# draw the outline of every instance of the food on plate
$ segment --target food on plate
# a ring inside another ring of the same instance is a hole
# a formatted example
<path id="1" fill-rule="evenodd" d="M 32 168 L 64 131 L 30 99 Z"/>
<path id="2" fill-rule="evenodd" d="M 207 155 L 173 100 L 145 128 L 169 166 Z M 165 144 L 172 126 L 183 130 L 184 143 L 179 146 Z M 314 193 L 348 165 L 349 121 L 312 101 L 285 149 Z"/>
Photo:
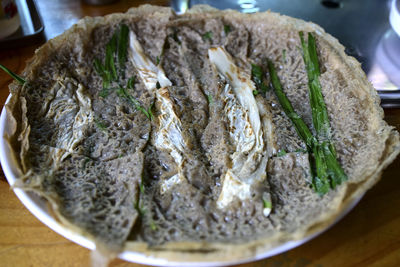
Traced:
<path id="1" fill-rule="evenodd" d="M 63 34 L 49 41 L 38 49 L 21 76 L 10 87 L 12 96 L 6 107 L 9 115 L 12 134 L 6 137 L 14 153 L 14 159 L 20 170 L 20 176 L 14 186 L 36 192 L 47 200 L 60 223 L 95 241 L 99 249 L 113 253 L 129 250 L 174 261 L 222 261 L 249 258 L 289 241 L 302 239 L 326 228 L 352 203 L 379 180 L 382 171 L 400 152 L 399 134 L 384 122 L 378 96 L 355 59 L 345 55 L 343 46 L 317 25 L 270 12 L 243 15 L 233 10 L 221 11 L 200 5 L 179 16 L 167 8 L 145 5 L 122 14 L 83 19 Z"/>

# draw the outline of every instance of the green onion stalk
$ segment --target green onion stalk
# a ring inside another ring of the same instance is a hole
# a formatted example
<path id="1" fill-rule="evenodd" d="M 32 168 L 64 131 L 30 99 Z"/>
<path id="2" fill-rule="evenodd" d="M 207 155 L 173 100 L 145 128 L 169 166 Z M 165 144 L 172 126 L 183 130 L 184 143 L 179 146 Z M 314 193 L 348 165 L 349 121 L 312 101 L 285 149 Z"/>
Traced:
<path id="1" fill-rule="evenodd" d="M 322 93 L 319 79 L 320 73 L 315 39 L 310 32 L 308 35 L 308 43 L 305 43 L 303 33 L 299 32 L 303 53 L 303 58 L 307 69 L 309 94 L 313 125 L 317 135 L 315 137 L 304 121 L 295 111 L 289 100 L 283 91 L 281 84 L 274 66 L 272 62 L 268 60 L 268 68 L 270 75 L 272 85 L 275 93 L 282 108 L 293 124 L 299 137 L 305 142 L 308 151 L 310 155 L 310 161 L 312 177 L 312 185 L 315 191 L 322 195 L 328 192 L 330 188 L 334 189 L 338 185 L 348 179 L 337 159 L 336 151 L 331 139 L 331 132 L 329 119 L 327 110 Z"/>

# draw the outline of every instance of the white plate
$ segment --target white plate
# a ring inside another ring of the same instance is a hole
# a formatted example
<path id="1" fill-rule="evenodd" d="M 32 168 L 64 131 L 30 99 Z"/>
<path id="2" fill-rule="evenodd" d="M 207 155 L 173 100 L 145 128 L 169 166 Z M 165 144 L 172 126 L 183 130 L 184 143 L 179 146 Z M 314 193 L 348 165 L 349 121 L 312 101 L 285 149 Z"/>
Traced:
<path id="1" fill-rule="evenodd" d="M 132 251 L 124 251 L 118 257 L 127 261 L 143 264 L 162 266 L 195 266 L 201 267 L 224 266 L 243 263 L 267 258 L 294 248 L 304 243 L 317 236 L 329 228 L 338 221 L 352 209 L 359 201 L 361 197 L 352 203 L 337 217 L 336 221 L 326 228 L 320 231 L 308 236 L 303 239 L 294 241 L 290 241 L 258 254 L 253 257 L 245 258 L 241 260 L 218 262 L 172 262 L 165 259 L 146 256 L 146 255 Z M 59 234 L 76 243 L 91 250 L 95 249 L 95 243 L 92 241 L 68 229 L 55 220 L 50 214 L 45 200 L 34 193 L 15 188 L 14 191 L 17 196 L 29 211 L 43 223 Z M 3 171 L 10 185 L 13 185 L 17 178 L 17 168 L 12 162 L 10 152 L 4 136 L 10 132 L 6 109 L 3 108 L 0 119 L 0 160 Z M 11 98 L 9 96 L 6 102 Z"/>

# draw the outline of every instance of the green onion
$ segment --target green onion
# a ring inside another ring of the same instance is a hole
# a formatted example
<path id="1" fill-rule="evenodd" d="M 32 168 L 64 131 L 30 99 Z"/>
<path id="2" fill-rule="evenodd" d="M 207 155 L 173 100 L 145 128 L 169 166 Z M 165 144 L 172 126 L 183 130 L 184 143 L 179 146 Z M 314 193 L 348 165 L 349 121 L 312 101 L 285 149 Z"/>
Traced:
<path id="1" fill-rule="evenodd" d="M 319 75 L 320 75 L 318 59 L 316 50 L 315 39 L 311 33 L 308 34 L 308 44 L 305 43 L 303 35 L 303 31 L 299 33 L 303 52 L 303 57 L 307 72 L 308 77 L 309 93 L 310 103 L 312 110 L 312 114 L 313 124 L 319 138 L 325 139 L 330 137 L 330 127 L 328 115 L 325 103 L 322 96 L 321 87 L 319 80 Z"/>
<path id="2" fill-rule="evenodd" d="M 103 121 L 99 119 L 95 119 L 95 123 L 97 127 L 103 131 L 106 131 L 107 129 L 107 127 Z"/>
<path id="3" fill-rule="evenodd" d="M 308 150 L 310 154 L 310 163 L 312 171 L 313 177 L 312 183 L 314 190 L 320 194 L 325 194 L 329 189 L 329 184 L 324 154 L 322 152 L 317 140 L 312 134 L 308 127 L 304 122 L 302 118 L 295 112 L 289 100 L 283 91 L 280 81 L 278 77 L 275 69 L 271 61 L 268 60 L 268 67 L 270 74 L 271 80 L 274 90 L 279 102 L 283 109 L 285 113 L 289 118 L 292 122 L 299 136 L 306 144 Z"/>
<path id="4" fill-rule="evenodd" d="M 229 34 L 227 33 L 231 32 L 231 28 L 230 25 L 224 25 L 224 30 L 225 34 Z"/>
<path id="5" fill-rule="evenodd" d="M 117 50 L 117 41 L 116 34 L 114 34 L 112 38 L 108 44 L 106 46 L 106 53 L 105 64 L 105 68 L 110 75 L 110 81 L 118 79 L 114 61 L 114 54 Z"/>
<path id="6" fill-rule="evenodd" d="M 99 59 L 96 58 L 93 63 L 95 69 L 98 74 L 102 77 L 103 83 L 103 88 L 108 88 L 110 84 L 111 80 L 110 74 L 109 73 Z"/>
<path id="7" fill-rule="evenodd" d="M 128 89 L 132 89 L 134 88 L 134 84 L 136 77 L 132 77 L 128 79 L 127 86 Z"/>
<path id="8" fill-rule="evenodd" d="M 150 227 L 152 231 L 156 231 L 157 230 L 157 226 L 154 221 L 151 220 L 150 223 Z"/>
<path id="9" fill-rule="evenodd" d="M 312 159 L 310 163 L 311 169 L 312 174 L 313 172 L 313 183 L 312 183 L 315 191 L 322 195 L 328 192 L 330 187 L 329 180 L 329 176 L 327 162 L 326 163 L 327 158 L 326 158 L 324 153 L 323 146 L 317 142 L 315 142 L 312 148 L 310 157 L 313 157 L 313 161 Z"/>
<path id="10" fill-rule="evenodd" d="M 336 152 L 336 151 L 333 144 L 329 140 L 323 147 L 325 156 L 327 160 L 328 171 L 330 176 L 331 178 L 332 176 L 331 183 L 331 187 L 334 188 L 338 185 L 347 180 L 347 176 L 344 171 L 337 159 Z"/>
<path id="11" fill-rule="evenodd" d="M 121 74 L 125 68 L 125 66 L 127 55 L 127 47 L 129 42 L 128 38 L 129 30 L 128 26 L 124 24 L 122 24 L 118 35 L 118 61 L 120 69 Z"/>
<path id="12" fill-rule="evenodd" d="M 211 94 L 208 94 L 207 96 L 207 100 L 209 104 L 212 104 L 213 102 L 213 98 Z"/>
<path id="13" fill-rule="evenodd" d="M 140 111 L 150 120 L 152 119 L 153 115 L 151 114 L 151 110 L 147 110 L 143 107 L 140 105 L 139 101 L 135 99 L 132 95 L 128 94 L 125 88 L 123 87 L 119 87 L 117 93 L 120 97 L 124 98 L 133 105 L 136 109 Z"/>
<path id="14" fill-rule="evenodd" d="M 140 192 L 143 193 L 144 193 L 144 186 L 143 182 L 140 182 L 139 187 Z"/>
<path id="15" fill-rule="evenodd" d="M 109 95 L 109 89 L 105 87 L 100 91 L 99 95 L 100 97 L 105 98 Z"/>
<path id="16" fill-rule="evenodd" d="M 285 113 L 292 122 L 300 138 L 306 143 L 307 149 L 310 154 L 310 162 L 313 179 L 312 184 L 315 191 L 322 195 L 328 192 L 330 188 L 334 189 L 338 185 L 348 179 L 337 159 L 336 152 L 331 140 L 330 131 L 330 124 L 326 107 L 321 90 L 321 86 L 319 80 L 320 73 L 317 53 L 315 39 L 309 32 L 308 41 L 306 45 L 302 32 L 299 32 L 303 51 L 303 58 L 306 66 L 309 83 L 309 93 L 313 124 L 316 131 L 316 137 L 312 135 L 310 130 L 299 115 L 295 112 L 288 98 L 284 93 L 275 69 L 271 61 L 268 61 L 268 67 L 270 74 L 272 84 L 277 98 Z"/>
<path id="17" fill-rule="evenodd" d="M 276 95 L 280 104 L 282 107 L 285 113 L 293 123 L 295 127 L 296 131 L 302 140 L 306 143 L 307 147 L 311 149 L 316 141 L 308 127 L 301 118 L 294 110 L 289 100 L 283 91 L 280 81 L 277 75 L 276 71 L 272 62 L 268 60 L 268 67 L 272 84 Z"/>
<path id="18" fill-rule="evenodd" d="M 303 32 L 299 32 L 303 53 L 303 58 L 306 68 L 308 77 L 309 93 L 313 124 L 316 131 L 318 140 L 323 144 L 321 148 L 326 158 L 332 188 L 348 179 L 336 158 L 336 151 L 331 139 L 331 134 L 330 123 L 327 109 L 325 104 L 319 79 L 320 73 L 315 37 L 310 33 L 308 33 L 308 44 L 304 40 Z"/>
<path id="19" fill-rule="evenodd" d="M 22 85 L 26 83 L 25 79 L 24 79 L 20 76 L 15 73 L 6 67 L 4 65 L 0 64 L 0 68 L 4 71 L 14 79 Z"/>
<path id="20" fill-rule="evenodd" d="M 263 207 L 265 208 L 272 209 L 272 203 L 270 201 L 263 199 L 262 198 L 263 202 Z"/>
<path id="21" fill-rule="evenodd" d="M 111 82 L 118 79 L 117 70 L 115 64 L 114 58 L 114 54 L 118 53 L 118 57 L 119 65 L 122 66 L 120 73 L 123 69 L 123 65 L 126 60 L 128 33 L 129 30 L 126 25 L 122 25 L 120 31 L 113 34 L 111 40 L 107 43 L 106 48 L 106 53 L 104 65 L 102 64 L 100 60 L 96 58 L 93 63 L 96 71 L 103 79 L 103 88 L 108 88 Z"/>
<path id="22" fill-rule="evenodd" d="M 109 92 L 110 83 L 115 80 L 116 81 L 118 80 L 117 67 L 119 72 L 123 77 L 124 73 L 125 65 L 127 58 L 127 53 L 129 30 L 128 25 L 122 24 L 119 31 L 115 32 L 112 37 L 110 41 L 106 44 L 106 53 L 104 65 L 102 63 L 99 59 L 95 59 L 93 63 L 95 71 L 102 77 L 103 81 L 103 89 L 98 95 L 104 98 L 108 96 Z M 133 105 L 135 106 L 135 108 L 145 114 L 147 118 L 152 119 L 153 115 L 151 110 L 152 106 L 147 110 L 140 105 L 139 101 L 132 96 L 127 91 L 123 86 L 119 85 L 116 89 L 119 96 L 125 99 Z M 134 89 L 135 76 L 128 79 L 126 87 L 128 89 Z M 116 57 L 118 61 L 118 66 L 115 65 L 114 57 Z"/>
<path id="23" fill-rule="evenodd" d="M 104 78 L 103 76 L 104 76 L 106 71 L 105 70 L 104 66 L 102 64 L 99 59 L 96 58 L 94 61 L 94 67 L 97 73 Z"/>
<path id="24" fill-rule="evenodd" d="M 155 103 L 154 101 L 147 110 L 148 116 L 149 114 L 148 118 L 151 120 L 155 119 L 154 118 L 154 116 L 152 112 L 153 107 L 154 109 Z"/>
<path id="25" fill-rule="evenodd" d="M 135 210 L 136 208 L 137 212 L 138 210 L 139 216 L 143 217 L 146 213 L 146 211 L 143 206 L 144 205 L 140 205 L 140 200 L 134 203 Z"/>
<path id="26" fill-rule="evenodd" d="M 266 85 L 264 81 L 262 68 L 260 66 L 253 64 L 251 64 L 252 69 L 251 70 L 251 78 L 254 82 L 256 86 L 261 92 L 265 93 L 269 89 L 267 85 Z M 258 90 L 257 94 L 259 92 Z"/>
<path id="27" fill-rule="evenodd" d="M 205 34 L 203 34 L 202 38 L 203 36 L 203 40 L 207 40 L 211 41 L 213 36 L 213 33 L 210 31 L 206 32 Z"/>
<path id="28" fill-rule="evenodd" d="M 307 150 L 299 148 L 300 149 L 296 149 L 295 152 L 298 153 L 306 153 L 307 151 Z"/>
<path id="29" fill-rule="evenodd" d="M 287 154 L 287 152 L 283 149 L 279 150 L 279 152 L 277 154 L 278 157 L 281 157 Z"/>

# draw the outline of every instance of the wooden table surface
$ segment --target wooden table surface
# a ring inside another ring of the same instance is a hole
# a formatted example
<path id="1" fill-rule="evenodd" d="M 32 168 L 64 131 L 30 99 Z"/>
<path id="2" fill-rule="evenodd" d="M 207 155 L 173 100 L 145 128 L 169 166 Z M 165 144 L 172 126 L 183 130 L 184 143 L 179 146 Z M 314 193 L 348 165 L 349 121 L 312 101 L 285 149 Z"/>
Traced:
<path id="1" fill-rule="evenodd" d="M 355 208 L 337 224 L 323 234 L 303 245 L 290 251 L 261 261 L 240 265 L 241 267 L 273 266 L 400 266 L 400 158 L 399 158 L 386 169 L 381 180 L 373 189 L 369 191 Z M 89 266 L 89 251 L 57 234 L 44 225 L 25 208 L 10 189 L 2 171 L 0 169 L 0 266 Z M 145 3 L 168 5 L 168 1 L 135 1 L 121 0 L 111 5 L 99 6 L 91 6 L 83 4 L 77 0 L 57 0 L 53 1 L 37 0 L 39 10 L 45 25 L 45 35 L 47 39 L 51 38 L 61 33 L 83 16 L 91 16 L 102 15 L 114 12 L 124 12 L 130 7 Z M 19 74 L 23 70 L 26 60 L 31 57 L 39 44 L 15 49 L 11 49 L 0 51 L 0 62 Z M 12 81 L 4 72 L 0 72 L 0 104 L 3 106 L 8 95 L 8 84 Z M 385 115 L 387 122 L 400 130 L 400 109 L 385 109 Z M 128 263 L 118 259 L 111 262 L 111 266 L 141 266 L 143 265 Z"/>

